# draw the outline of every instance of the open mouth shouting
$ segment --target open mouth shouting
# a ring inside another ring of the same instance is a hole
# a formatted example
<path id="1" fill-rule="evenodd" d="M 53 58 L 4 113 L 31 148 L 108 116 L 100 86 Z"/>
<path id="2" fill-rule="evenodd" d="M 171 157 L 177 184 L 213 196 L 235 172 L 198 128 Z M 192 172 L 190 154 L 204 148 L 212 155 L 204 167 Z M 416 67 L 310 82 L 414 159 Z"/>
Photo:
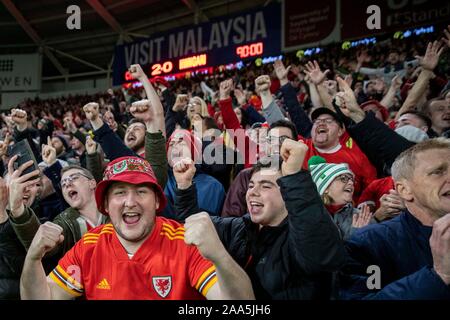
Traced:
<path id="1" fill-rule="evenodd" d="M 249 201 L 250 206 L 249 209 L 250 214 L 255 215 L 260 214 L 264 206 L 265 205 L 260 202 L 256 201 L 251 200 L 253 201 Z"/>
<path id="2" fill-rule="evenodd" d="M 67 192 L 67 194 L 68 198 L 72 201 L 74 201 L 78 199 L 78 191 L 72 189 Z"/>
<path id="3" fill-rule="evenodd" d="M 125 224 L 129 226 L 131 226 L 135 225 L 140 221 L 141 215 L 141 214 L 134 212 L 126 212 L 122 214 L 122 218 Z"/>

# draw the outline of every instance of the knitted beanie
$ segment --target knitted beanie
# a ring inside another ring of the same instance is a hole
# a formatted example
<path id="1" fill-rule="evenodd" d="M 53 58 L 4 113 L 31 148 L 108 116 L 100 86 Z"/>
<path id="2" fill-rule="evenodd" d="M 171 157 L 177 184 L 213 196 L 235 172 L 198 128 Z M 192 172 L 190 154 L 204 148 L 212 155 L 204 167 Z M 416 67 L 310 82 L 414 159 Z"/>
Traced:
<path id="1" fill-rule="evenodd" d="M 348 167 L 347 163 L 336 164 L 330 163 L 326 163 L 325 159 L 319 156 L 314 156 L 309 159 L 308 164 L 309 169 L 311 173 L 312 178 L 317 187 L 318 191 L 321 197 L 328 187 L 334 180 L 334 179 L 343 174 L 349 174 L 354 175 L 352 171 Z"/>

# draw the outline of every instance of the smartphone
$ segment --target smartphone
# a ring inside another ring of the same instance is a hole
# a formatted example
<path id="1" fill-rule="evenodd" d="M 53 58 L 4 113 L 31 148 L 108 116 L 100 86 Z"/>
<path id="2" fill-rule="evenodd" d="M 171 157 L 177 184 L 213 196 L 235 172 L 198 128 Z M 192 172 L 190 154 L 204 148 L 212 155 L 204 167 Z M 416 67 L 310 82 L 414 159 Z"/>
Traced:
<path id="1" fill-rule="evenodd" d="M 19 156 L 14 163 L 14 168 L 15 170 L 25 163 L 31 160 L 33 161 L 33 164 L 22 172 L 22 176 L 33 171 L 38 170 L 38 165 L 35 157 L 30 146 L 28 141 L 25 139 L 15 143 L 9 147 L 8 154 L 11 159 L 15 155 Z"/>

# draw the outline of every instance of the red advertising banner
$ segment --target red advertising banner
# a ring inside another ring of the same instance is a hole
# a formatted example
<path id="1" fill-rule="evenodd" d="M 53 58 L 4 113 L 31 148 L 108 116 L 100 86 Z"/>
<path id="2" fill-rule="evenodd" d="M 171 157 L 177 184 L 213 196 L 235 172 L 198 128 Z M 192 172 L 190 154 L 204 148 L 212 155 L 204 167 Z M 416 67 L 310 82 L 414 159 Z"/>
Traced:
<path id="1" fill-rule="evenodd" d="M 336 23 L 336 2 L 327 0 L 312 0 L 308 1 L 288 0 L 284 0 L 284 46 L 285 48 L 298 46 L 304 44 L 316 42 L 320 41 L 329 36 L 335 27 Z"/>
<path id="2" fill-rule="evenodd" d="M 450 21 L 450 1 L 416 0 L 387 0 L 383 1 L 377 0 L 360 0 L 356 1 L 348 0 L 341 0 L 341 35 L 342 39 L 348 39 L 359 38 L 380 33 L 400 31 L 409 28 L 435 24 L 442 21 Z M 372 5 L 376 5 L 380 7 L 380 12 L 381 30 L 370 30 L 367 26 L 367 20 L 371 15 L 366 12 L 368 7 Z"/>

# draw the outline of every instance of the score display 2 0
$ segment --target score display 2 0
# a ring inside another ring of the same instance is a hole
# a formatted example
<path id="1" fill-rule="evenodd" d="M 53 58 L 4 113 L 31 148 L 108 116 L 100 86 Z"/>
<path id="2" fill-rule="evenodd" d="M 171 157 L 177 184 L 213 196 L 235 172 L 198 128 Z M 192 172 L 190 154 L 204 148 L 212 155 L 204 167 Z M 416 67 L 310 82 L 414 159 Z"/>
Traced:
<path id="1" fill-rule="evenodd" d="M 199 67 L 203 67 L 207 66 L 209 60 L 207 53 L 200 54 L 183 58 L 173 61 L 168 60 L 163 62 L 152 64 L 148 70 L 143 70 L 151 77 L 162 75 L 166 75 L 179 72 L 186 71 L 190 69 L 194 69 Z M 236 47 L 235 52 L 236 56 L 236 62 L 241 59 L 259 56 L 263 54 L 264 50 L 264 46 L 263 42 L 258 42 L 250 44 L 244 45 Z M 124 75 L 125 81 L 130 81 L 134 80 L 127 70 Z"/>

